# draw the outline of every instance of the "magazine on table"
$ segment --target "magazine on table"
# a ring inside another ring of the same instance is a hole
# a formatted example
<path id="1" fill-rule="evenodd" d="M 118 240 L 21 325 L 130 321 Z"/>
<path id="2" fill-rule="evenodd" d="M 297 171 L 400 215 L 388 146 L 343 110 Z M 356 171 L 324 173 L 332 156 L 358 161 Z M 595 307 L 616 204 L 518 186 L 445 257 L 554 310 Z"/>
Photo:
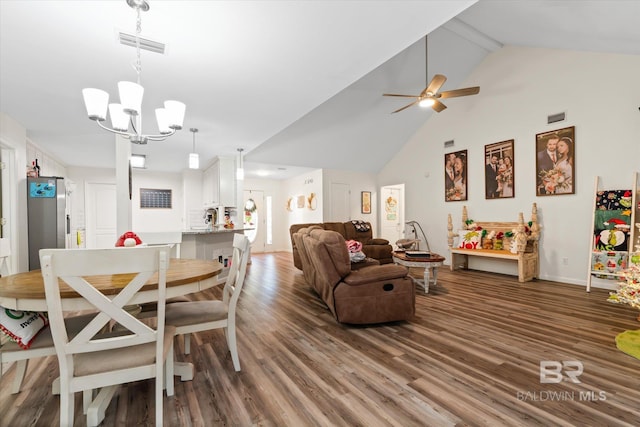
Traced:
<path id="1" fill-rule="evenodd" d="M 431 256 L 431 253 L 428 251 L 406 251 L 405 254 L 408 257 L 423 258 L 427 258 Z"/>

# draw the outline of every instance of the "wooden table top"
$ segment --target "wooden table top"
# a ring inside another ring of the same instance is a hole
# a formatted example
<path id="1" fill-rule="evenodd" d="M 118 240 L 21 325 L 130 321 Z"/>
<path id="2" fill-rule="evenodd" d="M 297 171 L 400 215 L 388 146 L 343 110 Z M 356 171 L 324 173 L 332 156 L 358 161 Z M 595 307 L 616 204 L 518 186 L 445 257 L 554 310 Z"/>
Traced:
<path id="1" fill-rule="evenodd" d="M 415 262 L 442 262 L 446 259 L 440 255 L 435 253 L 431 253 L 429 257 L 423 257 L 407 256 L 405 252 L 397 251 L 392 252 L 392 256 L 399 259 L 404 261 Z"/>
<path id="2" fill-rule="evenodd" d="M 218 275 L 222 269 L 222 265 L 217 261 L 193 259 L 171 259 L 167 273 L 167 288 L 179 286 L 212 278 Z M 40 269 L 28 272 L 20 273 L 0 278 L 0 298 L 17 299 L 42 300 L 46 298 L 45 295 L 43 278 Z M 86 279 L 105 295 L 117 295 L 123 287 L 127 285 L 134 275 L 130 274 L 120 274 L 122 275 L 92 276 Z M 65 284 L 61 282 L 60 290 L 62 298 L 76 298 L 80 296 Z M 141 290 L 153 290 L 157 288 L 158 279 L 156 274 L 145 284 Z"/>

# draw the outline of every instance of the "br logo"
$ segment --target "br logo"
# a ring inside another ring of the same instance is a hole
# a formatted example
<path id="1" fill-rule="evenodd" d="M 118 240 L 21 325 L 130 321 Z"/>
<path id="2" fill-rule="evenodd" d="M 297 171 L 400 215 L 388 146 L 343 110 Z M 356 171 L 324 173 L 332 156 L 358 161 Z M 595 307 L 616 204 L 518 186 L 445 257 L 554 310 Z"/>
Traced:
<path id="1" fill-rule="evenodd" d="M 579 361 L 540 361 L 540 383 L 559 383 L 563 381 L 570 381 L 574 383 L 582 383 L 578 378 L 583 372 L 583 364 Z"/>

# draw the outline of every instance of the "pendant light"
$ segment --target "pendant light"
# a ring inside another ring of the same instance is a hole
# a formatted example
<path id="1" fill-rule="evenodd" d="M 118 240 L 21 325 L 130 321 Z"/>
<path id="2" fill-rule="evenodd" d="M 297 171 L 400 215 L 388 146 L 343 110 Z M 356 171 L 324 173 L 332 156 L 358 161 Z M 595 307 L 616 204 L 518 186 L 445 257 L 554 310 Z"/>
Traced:
<path id="1" fill-rule="evenodd" d="M 199 156 L 197 152 L 196 154 L 195 143 L 195 135 L 198 131 L 198 129 L 196 128 L 190 128 L 190 130 L 193 134 L 193 149 L 191 153 L 189 155 L 189 168 L 192 169 L 199 169 Z"/>
<path id="2" fill-rule="evenodd" d="M 238 148 L 237 150 L 239 153 L 239 160 L 238 167 L 236 171 L 236 179 L 239 180 L 244 180 L 243 156 L 242 153 L 244 151 L 243 148 Z"/>

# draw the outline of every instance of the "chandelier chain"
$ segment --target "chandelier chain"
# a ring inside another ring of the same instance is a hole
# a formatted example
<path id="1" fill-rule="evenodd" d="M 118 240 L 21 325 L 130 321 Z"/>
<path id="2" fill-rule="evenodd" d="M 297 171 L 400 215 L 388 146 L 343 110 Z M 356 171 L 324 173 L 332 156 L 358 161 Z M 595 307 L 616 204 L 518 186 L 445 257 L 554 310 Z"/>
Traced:
<path id="1" fill-rule="evenodd" d="M 135 8 L 137 12 L 136 33 L 136 55 L 137 53 L 135 68 L 137 75 L 137 83 L 141 85 L 141 78 L 140 80 L 141 70 L 141 50 L 140 46 L 141 24 L 141 11 L 140 7 Z"/>

